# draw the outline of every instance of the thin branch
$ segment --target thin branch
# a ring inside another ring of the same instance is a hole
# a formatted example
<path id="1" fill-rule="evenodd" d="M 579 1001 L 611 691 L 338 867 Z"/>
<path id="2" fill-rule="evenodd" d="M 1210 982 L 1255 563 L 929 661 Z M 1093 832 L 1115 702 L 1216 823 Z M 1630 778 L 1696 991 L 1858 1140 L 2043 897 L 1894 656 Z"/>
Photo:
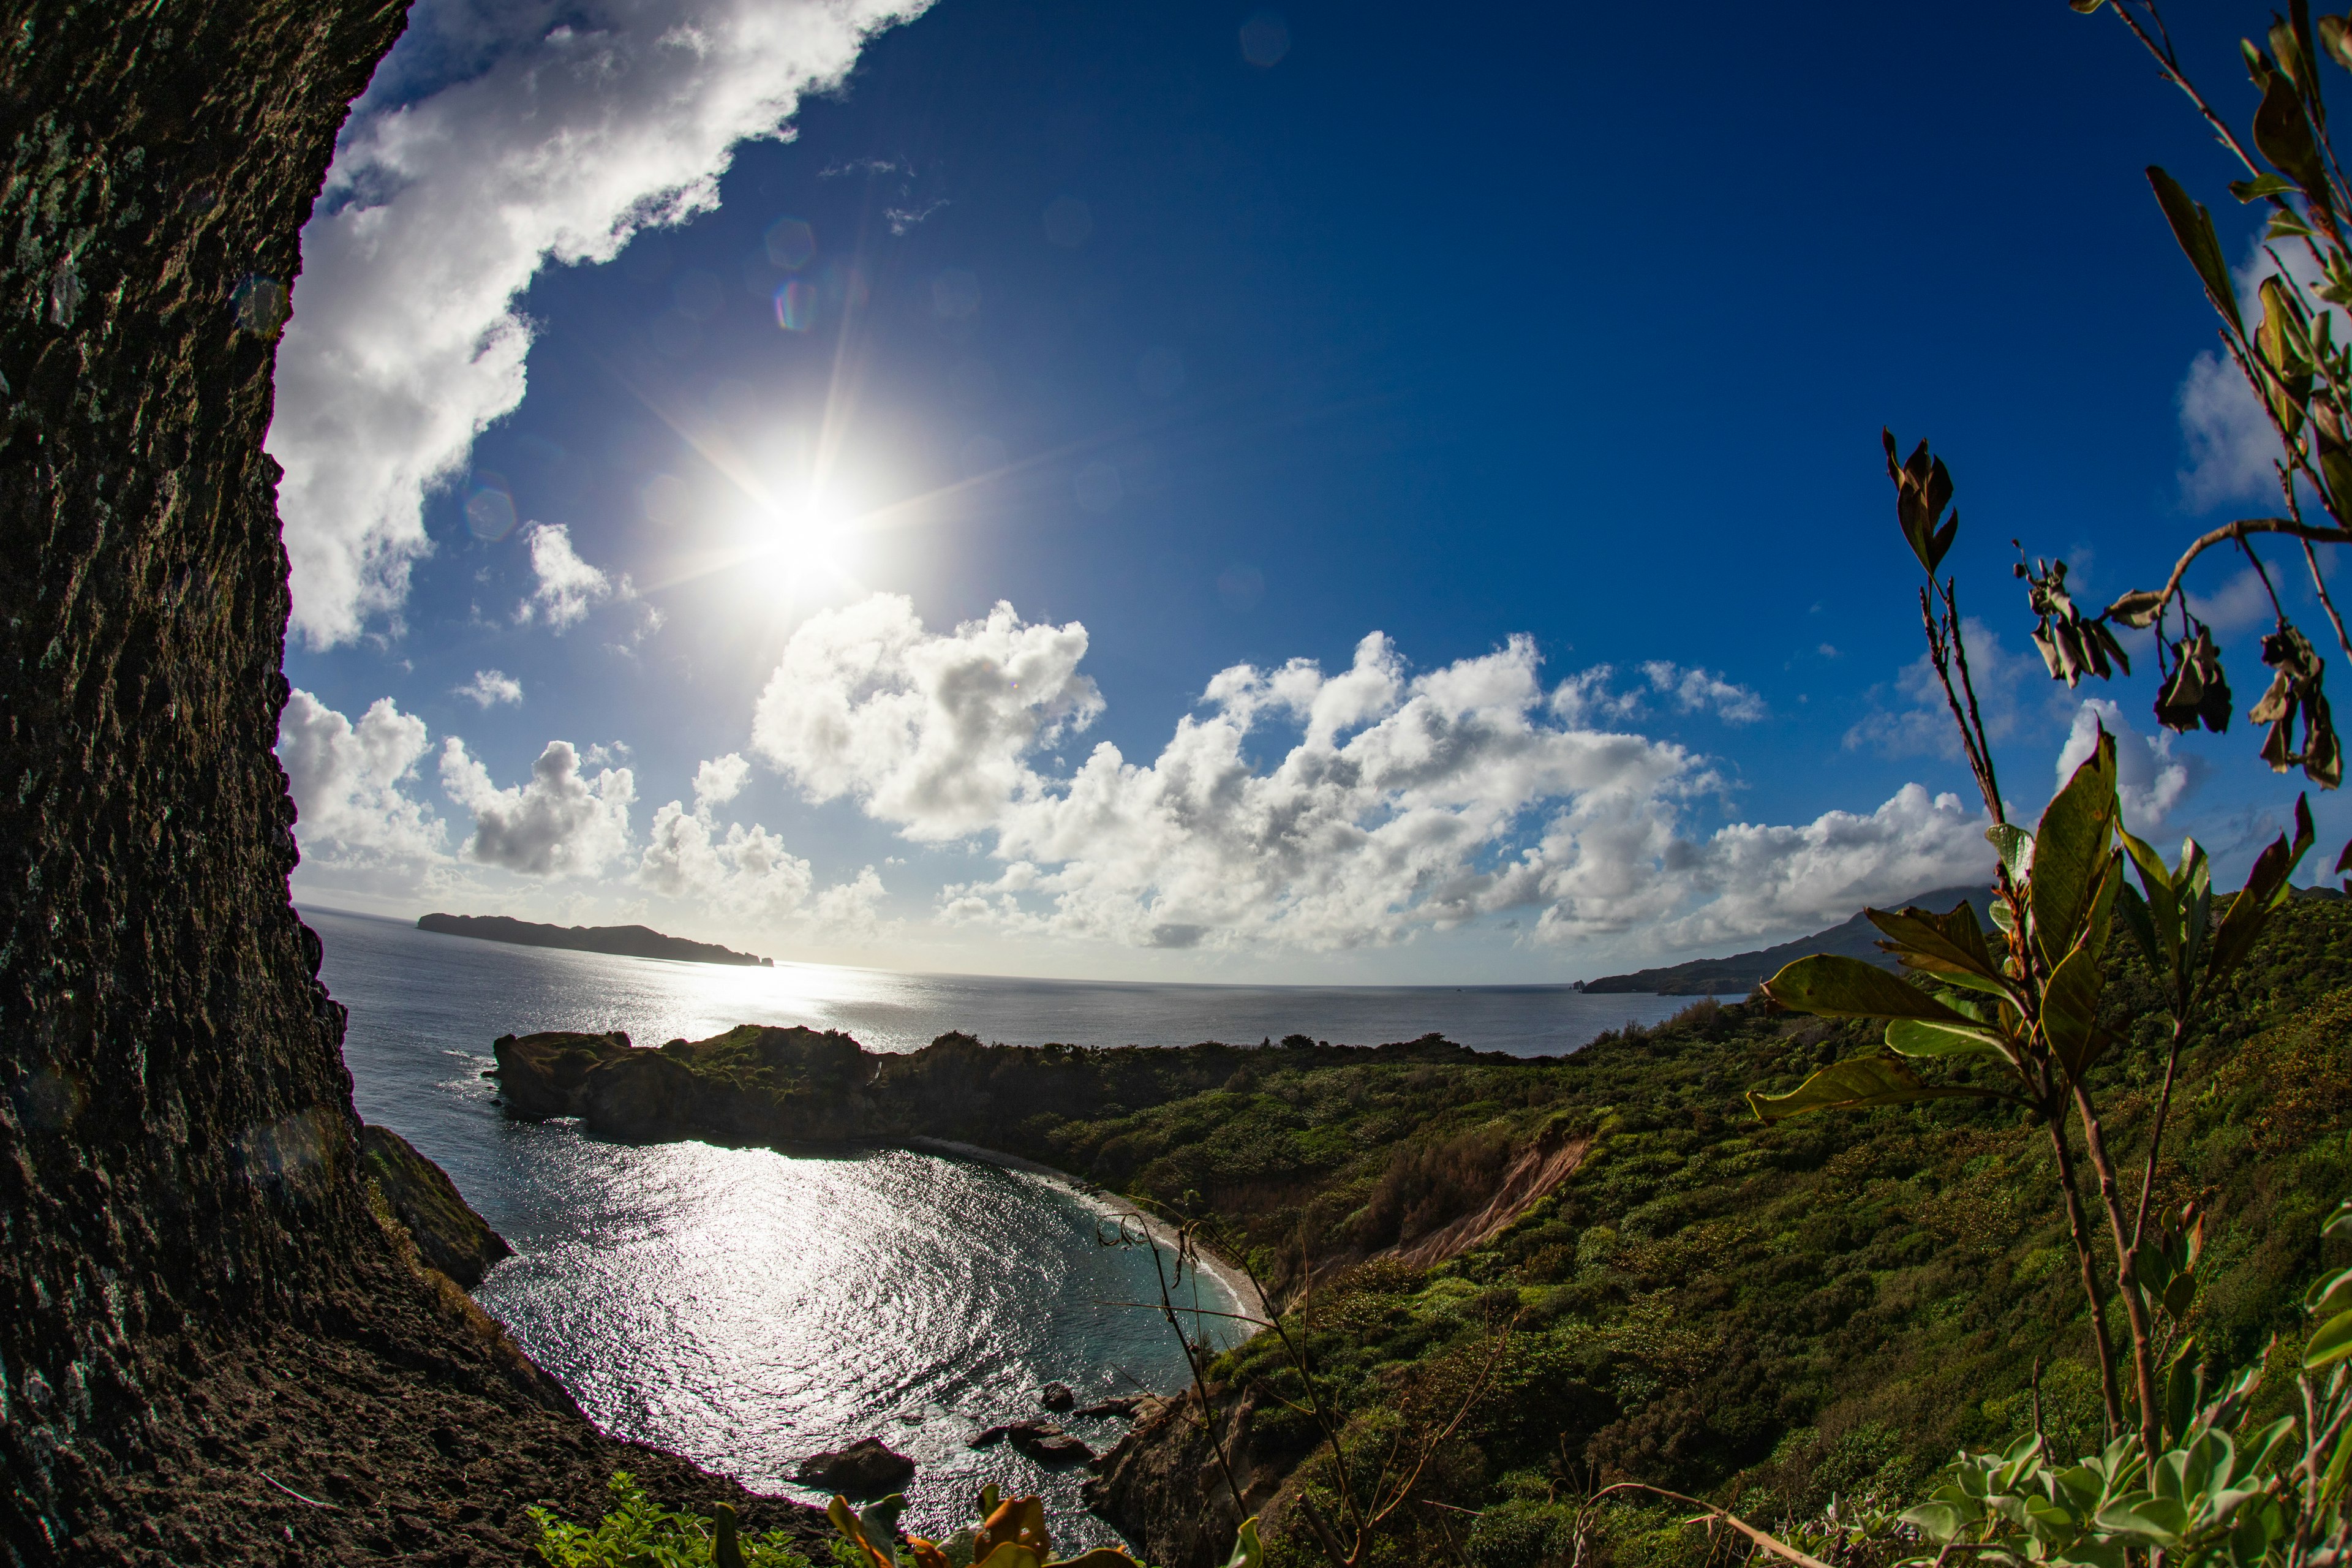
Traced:
<path id="1" fill-rule="evenodd" d="M 2252 533 L 2280 533 L 2316 542 L 2352 543 L 2352 529 L 2318 527 L 2282 518 L 2242 519 L 2213 530 L 2194 542 L 2178 562 L 2158 598 L 2168 603 L 2178 591 L 2189 565 L 2208 549 L 2237 542 Z"/>
<path id="2" fill-rule="evenodd" d="M 2352 637 L 2347 636 L 2345 625 L 2335 605 L 2325 583 L 2321 568 L 2310 541 L 2299 541 L 2305 553 L 2315 589 L 2347 657 L 2352 658 Z"/>
<path id="3" fill-rule="evenodd" d="M 2162 75 L 2188 97 L 2224 146 L 2238 159 L 2251 175 L 2262 172 L 2229 127 L 2187 78 L 2170 47 L 2168 34 L 2161 48 L 2120 2 L 2111 8 L 2159 65 Z M 2147 8 L 2161 31 L 2162 24 L 2152 5 Z"/>
<path id="4" fill-rule="evenodd" d="M 2237 542 L 2256 572 L 2273 605 L 2276 619 L 2284 625 L 2287 617 L 2265 567 L 2248 542 L 2242 535 Z"/>
<path id="5" fill-rule="evenodd" d="M 1625 1481 L 1615 1483 L 1592 1495 L 1595 1502 L 1611 1492 L 1624 1489 L 1640 1489 L 1700 1510 L 1704 1517 L 1729 1525 L 1766 1550 L 1802 1568 L 1831 1568 L 1828 1564 L 1780 1541 L 1724 1510 L 1694 1498 L 1644 1483 Z"/>

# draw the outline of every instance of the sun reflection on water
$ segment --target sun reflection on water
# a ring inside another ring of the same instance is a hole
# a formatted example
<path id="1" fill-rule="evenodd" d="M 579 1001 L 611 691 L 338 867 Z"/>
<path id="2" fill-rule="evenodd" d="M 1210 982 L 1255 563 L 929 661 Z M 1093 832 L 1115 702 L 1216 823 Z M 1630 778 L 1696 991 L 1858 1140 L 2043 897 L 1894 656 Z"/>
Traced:
<path id="1" fill-rule="evenodd" d="M 981 1485 L 1044 1491 L 1075 1539 L 1112 1540 L 1100 1524 L 1078 1521 L 1081 1470 L 1045 1471 L 1002 1444 L 976 1451 L 966 1446 L 985 1426 L 1041 1415 L 1036 1392 L 1046 1380 L 1068 1382 L 1085 1405 L 1111 1394 L 1180 1385 L 1181 1356 L 1157 1313 L 1106 1303 L 1140 1300 L 1153 1288 L 1148 1255 L 1098 1246 L 1096 1213 L 1041 1176 L 902 1149 L 818 1155 L 684 1144 L 634 1147 L 593 1143 L 566 1126 L 519 1128 L 550 1173 L 542 1224 L 513 1236 L 519 1255 L 487 1279 L 477 1296 L 606 1430 L 676 1450 L 763 1490 L 787 1490 L 798 1458 L 873 1436 L 917 1460 L 910 1528 L 954 1529 Z M 1070 1429 L 1100 1449 L 1124 1429 L 1111 1418 L 1070 1419 Z M 1226 1311 L 1232 1298 L 1210 1283 L 1197 1304 Z"/>

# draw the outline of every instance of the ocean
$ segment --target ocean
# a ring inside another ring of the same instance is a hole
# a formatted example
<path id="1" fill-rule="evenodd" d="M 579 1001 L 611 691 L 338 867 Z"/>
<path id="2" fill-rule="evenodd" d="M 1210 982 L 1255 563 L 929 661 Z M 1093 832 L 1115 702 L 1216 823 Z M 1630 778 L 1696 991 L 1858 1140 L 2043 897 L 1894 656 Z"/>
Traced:
<path id="1" fill-rule="evenodd" d="M 1376 1044 L 1438 1031 L 1463 1044 L 1528 1056 L 1569 1051 L 1606 1028 L 1669 1016 L 1690 998 L 1583 994 L 1563 987 L 1329 988 L 1104 984 L 908 974 L 795 963 L 747 969 L 533 949 L 428 933 L 396 921 L 306 908 L 324 943 L 323 982 L 351 1013 L 345 1051 L 362 1118 L 400 1132 L 446 1170 L 469 1202 L 518 1249 L 475 1293 L 605 1430 L 675 1450 L 756 1489 L 824 1500 L 789 1481 L 801 1457 L 874 1436 L 918 1461 L 907 1528 L 943 1533 L 963 1524 L 982 1484 L 1041 1494 L 1072 1545 L 1117 1542 L 1078 1500 L 1083 1469 L 1044 1469 L 1001 1444 L 975 1451 L 966 1442 L 986 1426 L 1042 1415 L 1036 1391 L 1049 1379 L 1069 1384 L 1082 1405 L 1110 1394 L 1181 1387 L 1183 1355 L 1154 1304 L 1169 1254 L 1121 1242 L 1113 1204 L 1052 1178 L 929 1152 L 728 1150 L 697 1142 L 634 1147 L 586 1139 L 572 1122 L 512 1122 L 492 1104 L 490 1040 L 510 1031 L 625 1028 L 639 1045 L 709 1035 L 742 1022 L 841 1028 L 874 1050 L 911 1051 L 950 1028 L 1008 1043 L 1173 1045 L 1306 1034 L 1336 1043 Z M 1236 1306 L 1219 1281 L 1185 1277 L 1179 1300 L 1215 1312 Z M 1065 1423 L 1099 1451 L 1125 1428 L 1100 1416 Z M 1231 1337 L 1234 1324 L 1200 1318 L 1212 1339 Z"/>

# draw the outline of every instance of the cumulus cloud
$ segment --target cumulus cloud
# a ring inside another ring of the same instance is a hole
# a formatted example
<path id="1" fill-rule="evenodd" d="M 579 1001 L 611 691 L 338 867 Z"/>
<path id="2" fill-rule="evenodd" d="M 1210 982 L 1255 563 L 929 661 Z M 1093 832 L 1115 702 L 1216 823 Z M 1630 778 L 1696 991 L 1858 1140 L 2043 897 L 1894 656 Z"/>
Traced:
<path id="1" fill-rule="evenodd" d="M 355 726 L 307 690 L 294 689 L 281 716 L 278 754 L 286 769 L 298 811 L 297 836 L 307 858 L 367 861 L 436 858 L 446 850 L 446 825 L 402 787 L 416 778 L 416 765 L 428 749 L 427 727 L 420 718 L 402 713 L 390 697 L 373 702 Z"/>
<path id="2" fill-rule="evenodd" d="M 303 236 L 303 268 L 278 360 L 276 416 L 267 446 L 285 469 L 278 498 L 292 568 L 295 630 L 315 647 L 353 638 L 370 616 L 398 610 L 414 562 L 430 550 L 420 515 L 425 495 L 462 470 L 475 437 L 520 402 L 530 330 L 515 301 L 546 261 L 606 261 L 641 227 L 674 223 L 716 205 L 719 179 L 739 142 L 778 135 L 803 93 L 839 84 L 871 32 L 919 12 L 925 0 L 589 0 L 562 7 L 523 4 L 491 16 L 453 5 L 422 8 L 411 37 L 348 123 L 319 205 Z M 400 53 L 437 50 L 454 82 L 403 100 Z"/>
<path id="3" fill-rule="evenodd" d="M 751 765 L 739 753 L 730 753 L 720 757 L 704 761 L 698 769 L 692 788 L 698 808 L 709 807 L 727 803 L 738 795 L 749 779 Z"/>
<path id="4" fill-rule="evenodd" d="M 781 838 L 760 825 L 730 824 L 723 832 L 717 826 L 707 797 L 698 793 L 697 808 L 690 812 L 676 800 L 658 808 L 635 873 L 638 883 L 657 894 L 693 901 L 702 911 L 715 910 L 764 926 L 819 931 L 832 940 L 874 933 L 885 889 L 870 865 L 848 881 L 820 888 L 809 861 L 790 853 Z"/>
<path id="5" fill-rule="evenodd" d="M 568 525 L 532 523 L 525 534 L 536 584 L 532 595 L 518 604 L 514 618 L 524 625 L 540 618 L 558 633 L 582 621 L 593 605 L 613 598 L 634 598 L 633 589 L 625 574 L 617 580 L 581 558 L 572 546 Z"/>
<path id="6" fill-rule="evenodd" d="M 2191 509 L 2201 511 L 2232 500 L 2259 499 L 2278 494 L 2273 465 L 2283 455 L 2274 428 L 2235 363 L 2210 350 L 2194 358 L 2178 393 L 2178 411 L 2188 458 L 2179 476 L 2183 499 Z"/>
<path id="7" fill-rule="evenodd" d="M 1669 661 L 1655 660 L 1643 663 L 1642 669 L 1654 690 L 1671 699 L 1683 712 L 1710 711 L 1727 723 L 1753 723 L 1765 716 L 1766 709 L 1761 698 L 1751 689 L 1726 680 L 1702 668 L 1679 667 Z"/>
<path id="8" fill-rule="evenodd" d="M 1696 942 L 1848 914 L 1855 904 L 1983 874 L 1990 863 L 1974 812 L 1911 786 L 1866 816 L 1836 812 L 1798 827 L 1737 825 L 1697 837 L 1685 826 L 1694 805 L 1724 787 L 1705 759 L 1678 745 L 1603 726 L 1626 702 L 1588 671 L 1546 691 L 1531 640 L 1416 674 L 1381 633 L 1363 638 L 1348 669 L 1328 675 L 1311 661 L 1221 671 L 1156 759 L 1138 764 L 1103 742 L 1067 778 L 1041 775 L 1031 759 L 1093 721 L 1102 700 L 1080 670 L 1085 627 L 1025 626 L 1009 605 L 944 634 L 926 631 L 905 599 L 881 596 L 808 621 L 793 637 L 754 721 L 754 749 L 815 800 L 846 797 L 917 840 L 991 836 L 1000 874 L 943 889 L 944 913 L 1013 930 L 1167 947 L 1275 942 L 1318 949 L 1391 942 L 1507 910 L 1536 910 L 1538 938 L 1565 940 L 1678 920 L 1671 940 Z M 1296 737 L 1276 758 L 1256 762 L 1272 732 Z M 1681 700 L 1681 671 L 1653 689 Z M 1702 683 L 1694 704 L 1724 701 Z"/>
<path id="9" fill-rule="evenodd" d="M 855 605 L 814 616 L 795 632 L 754 710 L 753 750 L 789 773 L 814 802 L 848 795 L 919 841 L 950 840 L 996 826 L 1006 807 L 1041 787 L 1025 759 L 1032 751 L 1087 727 L 1104 707 L 1094 683 L 1076 670 L 1087 645 L 1084 626 L 1026 626 L 1007 604 L 943 637 L 928 633 L 903 595 L 877 595 Z"/>
<path id="10" fill-rule="evenodd" d="M 2093 753 L 2100 726 L 2116 738 L 2117 788 L 2126 827 L 2142 836 L 2160 830 L 2171 812 L 2193 788 L 2195 759 L 2172 755 L 2173 733 L 2160 730 L 2152 736 L 2142 736 L 2126 721 L 2116 701 L 2094 697 L 2084 700 L 2074 714 L 2068 739 L 2056 762 L 2053 789 L 2063 786 Z"/>
<path id="11" fill-rule="evenodd" d="M 605 768 L 592 778 L 583 772 L 576 750 L 567 741 L 551 741 L 533 764 L 532 776 L 525 784 L 501 789 L 494 784 L 486 767 L 468 754 L 460 738 L 446 741 L 440 763 L 440 780 L 448 796 L 472 815 L 476 828 L 463 850 L 472 859 L 533 876 L 592 876 L 627 853 L 631 846 L 627 810 L 635 797 L 631 770 Z"/>
<path id="12" fill-rule="evenodd" d="M 471 681 L 452 689 L 455 694 L 470 700 L 485 710 L 502 703 L 520 704 L 524 692 L 520 681 L 496 669 L 477 670 Z"/>

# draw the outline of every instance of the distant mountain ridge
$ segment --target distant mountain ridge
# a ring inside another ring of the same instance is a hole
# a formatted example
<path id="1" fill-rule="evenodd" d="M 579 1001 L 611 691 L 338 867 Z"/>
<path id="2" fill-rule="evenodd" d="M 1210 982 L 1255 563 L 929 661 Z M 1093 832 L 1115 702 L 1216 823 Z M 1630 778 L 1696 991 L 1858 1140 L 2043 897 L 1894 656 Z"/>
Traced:
<path id="1" fill-rule="evenodd" d="M 1815 934 L 1771 947 L 1717 959 L 1706 959 L 1587 981 L 1581 988 L 1587 994 L 1651 994 L 1669 995 L 1746 994 L 1790 962 L 1819 952 L 1856 957 L 1891 970 L 1899 967 L 1893 957 L 1875 947 L 1882 935 L 1859 910 L 1844 922 Z M 1988 909 L 1993 891 L 1987 888 L 1958 887 L 1939 889 L 1895 902 L 1888 908 L 1922 907 L 1937 913 L 1949 912 L 1965 900 L 1974 907 L 1980 925 L 1990 925 Z"/>
<path id="2" fill-rule="evenodd" d="M 513 944 L 686 962 L 772 967 L 773 960 L 731 950 L 719 945 L 670 936 L 640 925 L 593 928 L 530 922 L 505 916 L 474 917 L 436 912 L 419 917 L 418 930 Z"/>

